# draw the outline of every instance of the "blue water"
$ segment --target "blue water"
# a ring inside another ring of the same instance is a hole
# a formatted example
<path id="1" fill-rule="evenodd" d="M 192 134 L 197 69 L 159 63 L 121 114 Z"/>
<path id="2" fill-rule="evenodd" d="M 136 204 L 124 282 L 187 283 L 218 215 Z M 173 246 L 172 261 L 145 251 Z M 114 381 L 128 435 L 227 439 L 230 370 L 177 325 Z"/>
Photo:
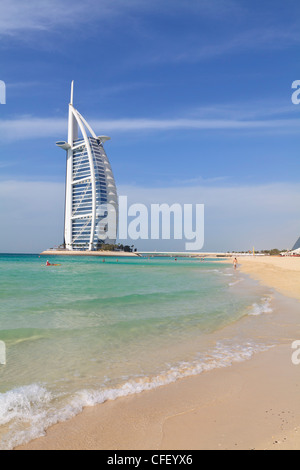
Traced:
<path id="1" fill-rule="evenodd" d="M 84 406 L 163 385 L 179 378 L 246 359 L 266 346 L 259 342 L 249 342 L 233 336 L 223 338 L 222 331 L 247 316 L 267 312 L 270 307 L 268 294 L 248 280 L 224 261 L 181 258 L 108 258 L 104 263 L 101 258 L 87 257 L 52 257 L 51 261 L 61 266 L 45 268 L 45 258 L 34 255 L 0 255 L 0 339 L 6 346 L 7 364 L 0 367 L 0 449 L 9 448 L 43 434 L 46 428 L 57 421 L 69 418 L 80 412 Z"/>

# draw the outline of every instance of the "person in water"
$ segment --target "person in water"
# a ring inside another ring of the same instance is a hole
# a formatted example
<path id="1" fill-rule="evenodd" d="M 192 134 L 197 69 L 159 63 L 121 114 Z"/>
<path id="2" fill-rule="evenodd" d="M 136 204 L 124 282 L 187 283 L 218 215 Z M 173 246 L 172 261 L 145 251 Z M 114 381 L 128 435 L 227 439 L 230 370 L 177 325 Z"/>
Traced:
<path id="1" fill-rule="evenodd" d="M 46 266 L 51 266 L 51 265 L 47 259 Z"/>

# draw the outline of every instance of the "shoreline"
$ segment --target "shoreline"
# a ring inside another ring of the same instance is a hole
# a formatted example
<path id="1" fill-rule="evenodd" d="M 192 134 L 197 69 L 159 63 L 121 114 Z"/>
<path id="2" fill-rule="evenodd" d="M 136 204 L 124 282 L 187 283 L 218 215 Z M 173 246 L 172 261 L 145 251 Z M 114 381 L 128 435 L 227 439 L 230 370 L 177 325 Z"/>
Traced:
<path id="1" fill-rule="evenodd" d="M 284 345 L 269 351 L 258 354 L 248 361 L 234 365 L 225 369 L 218 369 L 195 376 L 186 378 L 165 386 L 84 409 L 80 414 L 68 421 L 57 424 L 48 429 L 45 437 L 39 438 L 14 450 L 199 450 L 300 449 L 300 437 L 298 379 L 300 374 L 295 374 L 290 358 L 290 350 Z M 266 369 L 269 375 L 266 381 Z"/>
<path id="2" fill-rule="evenodd" d="M 291 342 L 300 338 L 300 328 L 290 311 L 285 313 L 286 323 L 290 322 L 293 327 L 293 339 L 287 335 L 282 343 L 265 352 L 259 352 L 246 361 L 181 379 L 167 385 L 83 409 L 81 413 L 68 421 L 56 424 L 46 431 L 46 435 L 16 449 L 21 450 L 72 449 L 101 450 L 215 449 L 300 449 L 300 409 L 298 388 L 300 381 L 300 366 L 293 365 L 291 359 L 292 353 Z M 294 299 L 300 300 L 299 286 L 300 260 L 281 258 L 256 258 L 248 257 L 238 262 L 242 264 L 239 269 L 254 279 Z"/>
<path id="3" fill-rule="evenodd" d="M 46 250 L 41 253 L 40 252 L 40 256 L 82 256 L 115 257 L 139 257 L 139 253 L 127 252 L 122 252 L 106 251 L 100 252 L 102 251 L 70 251 L 50 250 Z"/>
<path id="4" fill-rule="evenodd" d="M 135 252 L 113 251 L 89 251 L 67 250 L 62 250 L 48 249 L 40 253 L 40 256 L 49 256 L 53 255 L 58 256 L 100 256 L 127 257 L 141 257 L 146 256 L 160 258 L 180 257 L 199 258 L 214 258 L 219 259 L 222 261 L 228 259 L 228 255 L 224 253 L 210 252 L 203 253 L 195 252 Z"/>

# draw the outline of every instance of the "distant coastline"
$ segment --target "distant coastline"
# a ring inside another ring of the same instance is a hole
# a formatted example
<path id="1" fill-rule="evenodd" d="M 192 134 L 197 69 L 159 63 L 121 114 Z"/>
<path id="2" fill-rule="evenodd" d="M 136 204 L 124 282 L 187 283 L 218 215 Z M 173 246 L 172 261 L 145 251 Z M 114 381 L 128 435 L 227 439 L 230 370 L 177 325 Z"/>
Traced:
<path id="1" fill-rule="evenodd" d="M 138 253 L 118 251 L 85 251 L 65 250 L 46 250 L 39 254 L 42 256 L 87 256 L 110 257 L 137 257 L 141 256 Z"/>
<path id="2" fill-rule="evenodd" d="M 237 255 L 232 254 L 217 252 L 208 252 L 204 253 L 200 252 L 167 252 L 149 251 L 135 252 L 99 250 L 100 251 L 93 251 L 85 250 L 87 251 L 71 250 L 61 250 L 49 249 L 44 251 L 39 255 L 48 256 L 97 256 L 104 257 L 102 256 L 119 257 L 148 257 L 178 257 L 216 258 L 229 258 Z"/>

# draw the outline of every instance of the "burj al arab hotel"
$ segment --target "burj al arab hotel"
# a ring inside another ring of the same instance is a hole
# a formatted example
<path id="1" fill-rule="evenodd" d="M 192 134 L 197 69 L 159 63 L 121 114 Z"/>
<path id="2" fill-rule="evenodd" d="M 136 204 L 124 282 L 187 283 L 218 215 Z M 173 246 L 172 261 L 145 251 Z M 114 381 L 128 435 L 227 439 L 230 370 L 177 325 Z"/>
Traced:
<path id="1" fill-rule="evenodd" d="M 64 245 L 66 250 L 97 250 L 104 243 L 115 243 L 117 234 L 118 206 L 118 200 L 116 186 L 110 163 L 104 149 L 104 143 L 111 137 L 103 136 L 97 136 L 84 118 L 73 106 L 73 98 L 74 82 L 71 84 L 71 97 L 69 107 L 68 130 L 68 142 L 60 141 L 55 144 L 67 152 L 65 210 Z M 114 229 L 108 233 L 108 220 L 115 221 Z"/>

